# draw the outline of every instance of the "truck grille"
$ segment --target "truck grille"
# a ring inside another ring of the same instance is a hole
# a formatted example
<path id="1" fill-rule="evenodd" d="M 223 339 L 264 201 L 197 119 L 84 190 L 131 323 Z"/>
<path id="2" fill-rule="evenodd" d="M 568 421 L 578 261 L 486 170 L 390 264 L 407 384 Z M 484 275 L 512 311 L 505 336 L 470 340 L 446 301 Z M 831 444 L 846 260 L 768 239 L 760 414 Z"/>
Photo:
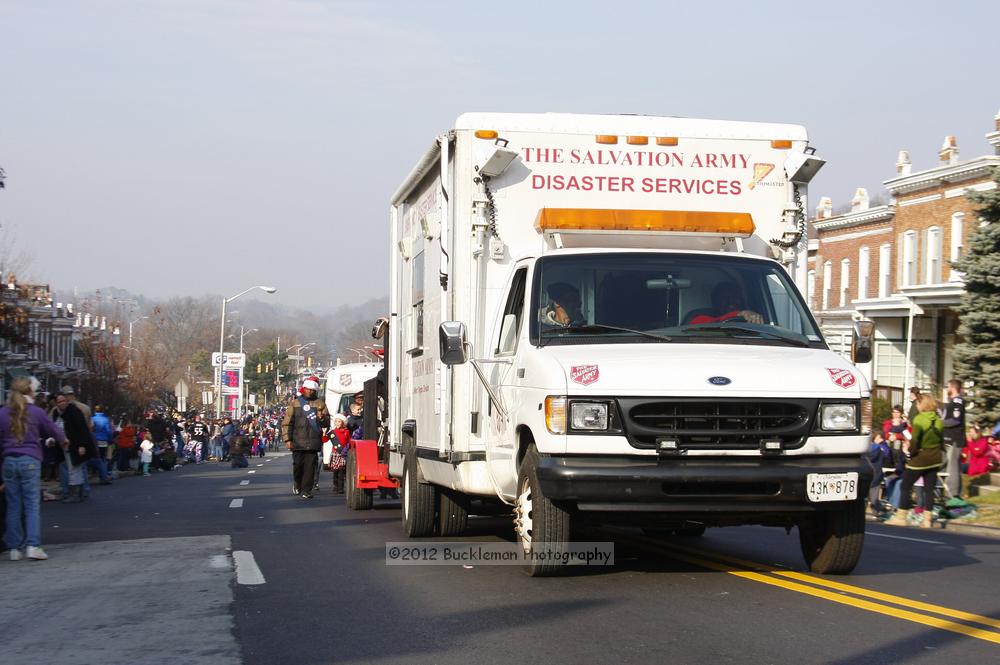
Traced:
<path id="1" fill-rule="evenodd" d="M 762 440 L 781 439 L 783 449 L 793 449 L 802 446 L 810 431 L 817 406 L 816 400 L 785 399 L 781 400 L 705 399 L 692 398 L 646 399 L 619 399 L 625 431 L 632 445 L 639 448 L 656 448 L 659 439 L 668 438 L 676 439 L 681 450 L 712 450 L 759 449 Z"/>

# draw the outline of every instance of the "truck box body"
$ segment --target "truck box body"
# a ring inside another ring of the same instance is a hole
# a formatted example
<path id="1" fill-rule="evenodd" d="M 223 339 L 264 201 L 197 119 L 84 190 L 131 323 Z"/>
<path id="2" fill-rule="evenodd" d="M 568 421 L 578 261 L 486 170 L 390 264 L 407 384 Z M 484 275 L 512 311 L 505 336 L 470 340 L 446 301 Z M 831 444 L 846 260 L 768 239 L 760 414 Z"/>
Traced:
<path id="1" fill-rule="evenodd" d="M 717 515 L 707 523 L 788 522 L 789 515 L 829 506 L 803 501 L 809 463 L 829 474 L 855 473 L 859 492 L 867 474 L 859 458 L 868 448 L 864 419 L 869 390 L 861 373 L 828 348 L 794 284 L 804 276 L 804 239 L 800 233 L 807 178 L 794 184 L 790 178 L 810 157 L 806 132 L 801 126 L 658 117 L 479 113 L 460 116 L 453 129 L 438 138 L 392 198 L 389 444 L 391 472 L 402 475 L 407 453 L 416 459 L 422 481 L 470 495 L 515 502 L 525 449 L 537 449 L 539 482 L 573 509 L 603 514 L 647 512 Z M 472 363 L 445 365 L 440 358 L 437 329 L 445 320 L 464 323 Z M 743 299 L 749 318 L 717 319 L 711 312 L 726 298 Z M 755 485 L 733 469 L 766 469 Z M 684 492 L 697 477 L 713 478 L 696 489 L 697 501 Z"/>

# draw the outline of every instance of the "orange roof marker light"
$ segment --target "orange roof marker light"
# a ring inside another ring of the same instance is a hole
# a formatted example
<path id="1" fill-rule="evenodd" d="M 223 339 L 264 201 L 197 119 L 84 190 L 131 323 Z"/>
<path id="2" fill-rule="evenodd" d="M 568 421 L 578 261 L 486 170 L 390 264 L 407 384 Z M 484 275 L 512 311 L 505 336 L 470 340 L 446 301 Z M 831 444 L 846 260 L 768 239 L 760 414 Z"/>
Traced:
<path id="1" fill-rule="evenodd" d="M 750 237 L 756 229 L 750 213 L 738 212 L 589 209 L 544 208 L 539 211 L 535 224 L 535 229 L 542 233 L 639 232 L 673 234 L 698 234 L 728 237 Z"/>
<path id="2" fill-rule="evenodd" d="M 647 145 L 649 141 L 648 137 L 644 136 L 627 136 L 627 143 L 630 145 Z"/>
<path id="3" fill-rule="evenodd" d="M 777 139 L 771 141 L 771 147 L 775 149 L 792 149 L 792 141 L 785 139 Z"/>
<path id="4" fill-rule="evenodd" d="M 606 144 L 613 145 L 618 143 L 618 136 L 614 135 L 597 135 L 595 138 L 597 144 Z"/>
<path id="5" fill-rule="evenodd" d="M 662 146 L 677 146 L 679 141 L 678 137 L 657 137 L 656 141 L 657 145 Z"/>
<path id="6" fill-rule="evenodd" d="M 498 132 L 495 130 L 477 130 L 474 135 L 480 139 L 494 139 L 498 138 Z"/>

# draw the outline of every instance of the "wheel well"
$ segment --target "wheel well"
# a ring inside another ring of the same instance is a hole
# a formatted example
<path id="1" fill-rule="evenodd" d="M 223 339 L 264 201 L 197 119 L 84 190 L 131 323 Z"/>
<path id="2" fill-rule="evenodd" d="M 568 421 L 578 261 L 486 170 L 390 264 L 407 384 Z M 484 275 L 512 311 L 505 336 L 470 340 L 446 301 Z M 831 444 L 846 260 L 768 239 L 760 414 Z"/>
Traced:
<path id="1" fill-rule="evenodd" d="M 535 443 L 535 440 L 532 432 L 529 427 L 525 425 L 522 425 L 517 428 L 518 448 L 516 458 L 516 468 L 520 468 L 521 463 L 529 447 Z"/>

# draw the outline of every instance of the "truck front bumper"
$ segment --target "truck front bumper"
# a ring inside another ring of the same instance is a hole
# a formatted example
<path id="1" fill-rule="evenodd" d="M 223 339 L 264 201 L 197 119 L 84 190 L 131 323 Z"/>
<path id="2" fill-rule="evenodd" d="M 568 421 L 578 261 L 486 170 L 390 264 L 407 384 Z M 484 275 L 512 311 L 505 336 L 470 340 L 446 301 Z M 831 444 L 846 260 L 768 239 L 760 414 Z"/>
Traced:
<path id="1" fill-rule="evenodd" d="M 539 459 L 537 474 L 542 491 L 552 500 L 573 504 L 581 511 L 613 513 L 663 513 L 719 524 L 762 523 L 787 520 L 790 515 L 803 514 L 843 506 L 844 502 L 810 502 L 807 495 L 807 475 L 813 473 L 827 474 L 857 472 L 859 476 L 858 499 L 865 497 L 872 478 L 872 469 L 866 458 L 854 456 L 843 457 L 754 459 L 740 458 L 692 458 L 646 459 L 590 456 L 550 456 Z"/>

